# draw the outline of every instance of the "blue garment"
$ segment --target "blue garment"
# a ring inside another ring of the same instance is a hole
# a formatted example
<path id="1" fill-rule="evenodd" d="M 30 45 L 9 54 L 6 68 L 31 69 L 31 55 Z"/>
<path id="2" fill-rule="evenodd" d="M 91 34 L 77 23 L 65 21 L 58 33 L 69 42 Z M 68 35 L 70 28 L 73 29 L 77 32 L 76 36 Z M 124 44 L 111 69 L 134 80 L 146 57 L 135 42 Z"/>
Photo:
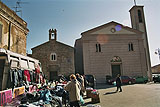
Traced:
<path id="1" fill-rule="evenodd" d="M 50 91 L 46 89 L 47 90 L 43 90 L 39 91 L 40 95 L 40 100 L 42 100 L 47 104 L 49 104 L 49 100 L 50 102 L 52 100 L 50 96 L 51 96 L 51 95 Z"/>
<path id="2" fill-rule="evenodd" d="M 23 77 L 24 79 L 23 75 L 23 71 L 19 69 L 18 71 L 19 81 L 19 86 L 23 86 Z"/>

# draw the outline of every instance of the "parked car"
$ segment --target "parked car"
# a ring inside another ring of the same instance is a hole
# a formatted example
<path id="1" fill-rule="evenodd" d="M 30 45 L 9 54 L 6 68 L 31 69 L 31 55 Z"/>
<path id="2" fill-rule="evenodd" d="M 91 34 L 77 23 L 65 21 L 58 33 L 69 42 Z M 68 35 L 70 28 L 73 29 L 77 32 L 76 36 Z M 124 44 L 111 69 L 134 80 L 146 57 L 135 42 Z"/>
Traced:
<path id="1" fill-rule="evenodd" d="M 148 77 L 144 76 L 137 76 L 136 78 L 135 76 L 136 82 L 137 83 L 147 83 L 148 81 Z"/>
<path id="2" fill-rule="evenodd" d="M 121 77 L 122 84 L 131 84 L 136 83 L 136 79 L 128 76 L 121 76 L 120 79 Z M 114 83 L 116 80 L 116 78 L 113 78 L 109 80 L 108 81 L 109 84 L 114 84 Z"/>
<path id="3" fill-rule="evenodd" d="M 96 81 L 93 75 L 85 75 L 85 77 L 87 81 L 87 87 L 90 87 L 94 88 L 95 86 Z"/>
<path id="4" fill-rule="evenodd" d="M 109 84 L 108 80 L 112 79 L 112 76 L 108 75 L 106 75 L 106 83 Z"/>
<path id="5" fill-rule="evenodd" d="M 159 75 L 155 75 L 154 77 L 153 75 L 153 79 L 154 83 L 159 82 L 160 84 L 160 76 Z"/>

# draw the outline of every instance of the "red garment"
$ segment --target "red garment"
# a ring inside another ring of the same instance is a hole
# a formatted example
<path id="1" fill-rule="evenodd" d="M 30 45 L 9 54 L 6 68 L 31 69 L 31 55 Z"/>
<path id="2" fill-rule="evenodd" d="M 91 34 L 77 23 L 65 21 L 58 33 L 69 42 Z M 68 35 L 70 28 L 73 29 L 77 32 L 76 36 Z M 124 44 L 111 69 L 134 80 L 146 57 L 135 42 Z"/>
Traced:
<path id="1" fill-rule="evenodd" d="M 40 79 L 41 83 L 44 83 L 44 79 L 42 75 L 40 75 Z"/>
<path id="2" fill-rule="evenodd" d="M 27 82 L 28 80 L 30 82 L 31 81 L 30 76 L 30 74 L 28 70 L 24 70 L 24 74 L 27 78 Z"/>
<path id="3" fill-rule="evenodd" d="M 39 74 L 40 73 L 40 69 L 39 68 L 35 68 L 35 72 Z"/>

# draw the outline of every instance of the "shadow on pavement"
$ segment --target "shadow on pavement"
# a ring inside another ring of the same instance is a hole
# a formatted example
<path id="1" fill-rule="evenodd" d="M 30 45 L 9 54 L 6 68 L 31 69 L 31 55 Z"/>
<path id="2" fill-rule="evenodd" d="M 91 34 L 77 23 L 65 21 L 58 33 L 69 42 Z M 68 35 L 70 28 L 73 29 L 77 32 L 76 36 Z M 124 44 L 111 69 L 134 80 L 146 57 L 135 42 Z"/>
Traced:
<path id="1" fill-rule="evenodd" d="M 115 87 L 114 85 L 110 85 L 105 83 L 97 83 L 96 85 L 96 89 L 103 89 Z"/>
<path id="2" fill-rule="evenodd" d="M 80 105 L 83 106 L 92 105 L 93 104 L 97 104 L 99 103 L 94 103 L 91 101 L 89 102 L 84 103 L 86 104 Z M 93 107 L 95 106 L 93 105 L 93 106 Z M 91 106 L 91 107 L 92 107 L 92 106 Z"/>
<path id="3" fill-rule="evenodd" d="M 103 95 L 106 95 L 118 93 L 115 91 L 113 92 L 108 92 Z"/>

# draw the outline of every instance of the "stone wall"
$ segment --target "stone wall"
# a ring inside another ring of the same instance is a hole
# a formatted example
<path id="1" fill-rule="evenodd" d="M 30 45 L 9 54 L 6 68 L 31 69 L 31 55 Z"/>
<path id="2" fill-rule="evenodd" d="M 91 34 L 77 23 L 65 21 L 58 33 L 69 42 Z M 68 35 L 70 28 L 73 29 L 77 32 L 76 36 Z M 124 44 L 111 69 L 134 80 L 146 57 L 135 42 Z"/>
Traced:
<path id="1" fill-rule="evenodd" d="M 55 40 L 51 40 L 34 48 L 32 48 L 32 57 L 36 58 L 36 59 L 40 60 L 40 61 L 42 65 L 42 69 L 47 78 L 50 79 L 50 72 L 58 71 L 58 74 L 59 76 L 63 74 L 63 75 L 68 76 L 73 73 L 75 72 L 74 63 L 74 48 L 70 46 L 64 44 L 56 41 Z M 55 61 L 51 61 L 50 58 L 51 53 L 56 53 L 57 57 L 57 60 Z"/>
<path id="2" fill-rule="evenodd" d="M 2 26 L 2 34 L 0 34 L 0 48 L 2 48 L 7 49 L 20 54 L 25 55 L 26 55 L 26 38 L 27 34 L 29 31 L 27 28 L 27 23 L 21 19 L 18 15 L 4 4 L 1 1 L 0 3 L 0 23 Z M 10 28 L 10 32 L 9 30 Z"/>

